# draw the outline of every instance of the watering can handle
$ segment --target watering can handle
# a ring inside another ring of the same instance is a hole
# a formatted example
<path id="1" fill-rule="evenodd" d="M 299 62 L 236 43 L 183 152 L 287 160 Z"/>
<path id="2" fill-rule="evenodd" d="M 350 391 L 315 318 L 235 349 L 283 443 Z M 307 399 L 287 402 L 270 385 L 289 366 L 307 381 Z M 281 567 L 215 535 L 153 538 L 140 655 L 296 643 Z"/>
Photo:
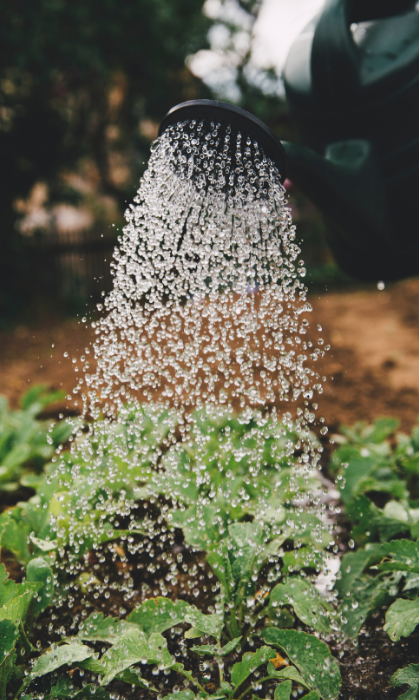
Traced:
<path id="1" fill-rule="evenodd" d="M 357 90 L 359 83 L 359 66 L 360 60 L 358 48 L 354 42 L 350 28 L 351 15 L 353 10 L 354 0 L 327 0 L 316 27 L 312 44 L 311 67 L 314 92 L 319 99 L 323 101 L 327 100 L 337 103 L 338 108 L 342 101 Z"/>

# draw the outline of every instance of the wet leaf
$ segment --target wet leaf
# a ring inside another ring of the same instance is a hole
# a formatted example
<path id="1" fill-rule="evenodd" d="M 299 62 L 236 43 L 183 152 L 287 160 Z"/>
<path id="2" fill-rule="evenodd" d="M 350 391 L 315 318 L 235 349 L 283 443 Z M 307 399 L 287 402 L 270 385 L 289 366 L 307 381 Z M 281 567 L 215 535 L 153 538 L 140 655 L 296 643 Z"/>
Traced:
<path id="1" fill-rule="evenodd" d="M 94 612 L 84 622 L 78 632 L 78 637 L 86 641 L 103 641 L 112 644 L 117 641 L 119 637 L 131 627 L 134 629 L 136 625 L 130 625 L 127 621 L 114 617 L 106 617 L 101 613 Z"/>
<path id="2" fill-rule="evenodd" d="M 415 629 L 419 622 L 419 602 L 418 598 L 413 600 L 407 600 L 399 597 L 388 609 L 385 616 L 386 621 L 384 627 L 392 641 L 399 641 L 401 636 L 408 637 Z"/>
<path id="3" fill-rule="evenodd" d="M 156 597 L 146 601 L 137 608 L 133 610 L 127 618 L 128 622 L 138 625 L 147 635 L 154 633 L 161 633 L 185 621 L 186 612 L 190 610 L 190 606 L 185 602 L 181 600 L 173 601 L 163 597 Z"/>
<path id="4" fill-rule="evenodd" d="M 374 578 L 366 577 L 354 582 L 352 588 L 352 595 L 345 598 L 340 607 L 340 612 L 342 619 L 342 628 L 349 637 L 354 638 L 358 636 L 360 630 L 364 623 L 375 611 L 379 610 L 382 606 L 390 603 L 393 600 L 389 593 L 390 581 L 381 575 Z"/>
<path id="5" fill-rule="evenodd" d="M 275 609 L 287 605 L 293 607 L 295 613 L 300 620 L 309 626 L 321 632 L 327 633 L 331 632 L 330 620 L 329 620 L 331 609 L 327 602 L 323 601 L 318 591 L 310 582 L 300 578 L 289 578 L 284 578 L 283 582 L 275 586 L 270 595 L 270 607 Z"/>
<path id="6" fill-rule="evenodd" d="M 185 615 L 185 621 L 204 634 L 215 637 L 216 639 L 220 639 L 222 624 L 221 618 L 217 614 L 205 615 L 195 608 L 190 607 L 188 611 Z"/>
<path id="7" fill-rule="evenodd" d="M 82 662 L 87 659 L 92 658 L 97 656 L 93 650 L 87 646 L 76 642 L 59 646 L 54 646 L 35 660 L 33 667 L 29 676 L 29 680 L 35 679 L 53 671 L 64 665 L 70 665 Z"/>
<path id="8" fill-rule="evenodd" d="M 410 540 L 395 540 L 381 546 L 380 551 L 382 555 L 386 557 L 386 560 L 381 561 L 377 568 L 383 571 L 404 571 L 412 573 L 419 573 L 419 541 L 414 542 Z"/>
<path id="9" fill-rule="evenodd" d="M 13 672 L 16 660 L 16 645 L 19 635 L 18 626 L 9 620 L 0 620 L 0 697 L 5 697 L 6 686 Z"/>
<path id="10" fill-rule="evenodd" d="M 231 680 L 236 689 L 248 678 L 250 674 L 263 664 L 267 662 L 272 658 L 273 652 L 271 648 L 267 646 L 264 646 L 259 648 L 256 652 L 248 652 L 243 655 L 241 662 L 234 664 L 231 674 Z"/>
<path id="11" fill-rule="evenodd" d="M 410 685 L 409 690 L 399 696 L 399 700 L 418 700 L 419 692 L 419 664 L 410 664 L 410 665 L 395 672 L 390 679 L 390 685 L 397 687 L 404 685 Z"/>
<path id="12" fill-rule="evenodd" d="M 152 634 L 148 639 L 144 632 L 136 628 L 126 630 L 114 645 L 106 651 L 99 661 L 93 660 L 93 663 L 89 660 L 80 665 L 87 670 L 90 670 L 103 676 L 101 680 L 101 685 L 107 685 L 114 678 L 135 664 L 142 663 L 155 664 L 162 668 L 169 668 L 174 664 L 167 648 L 167 641 L 159 634 Z"/>
<path id="13" fill-rule="evenodd" d="M 216 645 L 207 645 L 195 646 L 191 647 L 191 651 L 192 651 L 198 655 L 209 655 L 221 657 L 227 656 L 230 653 L 236 648 L 241 641 L 242 637 L 237 637 L 226 644 L 224 647 L 220 648 Z"/>
<path id="14" fill-rule="evenodd" d="M 292 689 L 292 683 L 290 680 L 286 680 L 277 686 L 274 692 L 274 700 L 290 700 L 290 697 Z"/>
<path id="15" fill-rule="evenodd" d="M 108 692 L 101 688 L 93 684 L 89 684 L 80 689 L 76 687 L 68 680 L 64 678 L 59 678 L 56 685 L 52 687 L 49 694 L 43 696 L 43 700 L 67 699 L 72 700 L 110 700 L 110 696 Z M 38 697 L 38 693 L 35 693 L 28 696 L 24 696 L 23 700 L 25 697 L 34 699 Z"/>
<path id="16" fill-rule="evenodd" d="M 34 611 L 36 615 L 45 610 L 50 603 L 54 592 L 53 573 L 51 568 L 47 562 L 41 557 L 38 557 L 31 560 L 28 564 L 26 570 L 26 577 L 28 582 L 40 583 L 41 587 L 37 592 L 35 598 Z"/>
<path id="17" fill-rule="evenodd" d="M 291 661 L 299 670 L 308 687 L 318 692 L 324 700 L 334 700 L 338 696 L 341 684 L 341 676 L 338 663 L 331 654 L 326 644 L 314 636 L 295 630 L 279 630 L 275 628 L 266 628 L 261 634 L 266 644 L 270 644 L 279 649 L 288 656 Z"/>
<path id="18" fill-rule="evenodd" d="M 10 600 L 0 608 L 0 620 L 10 620 L 14 622 L 24 621 L 27 615 L 29 608 L 34 597 L 42 586 L 42 583 L 26 582 L 24 584 L 20 584 L 19 589 L 20 594 Z"/>
<path id="19" fill-rule="evenodd" d="M 295 682 L 299 684 L 308 689 L 312 688 L 303 678 L 295 666 L 289 665 L 279 671 L 276 670 L 272 662 L 270 662 L 267 667 L 267 672 L 270 677 L 278 679 L 290 680 Z"/>

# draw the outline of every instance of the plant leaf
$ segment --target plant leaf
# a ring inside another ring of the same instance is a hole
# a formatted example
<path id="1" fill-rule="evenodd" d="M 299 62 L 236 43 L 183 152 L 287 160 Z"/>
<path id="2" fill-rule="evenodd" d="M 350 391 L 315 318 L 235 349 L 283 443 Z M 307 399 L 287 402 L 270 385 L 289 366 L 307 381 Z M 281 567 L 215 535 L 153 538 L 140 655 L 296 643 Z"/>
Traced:
<path id="1" fill-rule="evenodd" d="M 290 700 L 290 697 L 292 689 L 292 680 L 286 680 L 277 686 L 274 692 L 274 700 Z"/>
<path id="2" fill-rule="evenodd" d="M 127 618 L 128 622 L 136 624 L 148 635 L 155 633 L 161 633 L 172 627 L 185 621 L 185 613 L 190 610 L 190 606 L 184 601 L 180 600 L 175 601 L 162 597 L 156 597 L 146 601 L 137 608 L 133 610 Z"/>
<path id="3" fill-rule="evenodd" d="M 185 615 L 185 621 L 208 636 L 212 636 L 218 639 L 220 639 L 222 624 L 220 617 L 216 614 L 205 615 L 195 608 L 189 607 L 188 611 Z"/>
<path id="4" fill-rule="evenodd" d="M 112 644 L 118 640 L 127 629 L 131 628 L 135 629 L 136 625 L 130 625 L 127 621 L 114 617 L 106 617 L 101 613 L 94 612 L 83 623 L 77 635 L 80 639 L 87 641 L 103 641 Z"/>
<path id="5" fill-rule="evenodd" d="M 56 685 L 52 687 L 49 694 L 44 696 L 44 700 L 66 699 L 73 700 L 88 700 L 93 698 L 96 700 L 110 700 L 110 696 L 108 692 L 101 688 L 93 684 L 89 684 L 80 689 L 76 687 L 67 679 L 59 677 Z M 37 693 L 26 697 L 35 697 L 39 694 Z"/>
<path id="6" fill-rule="evenodd" d="M 34 611 L 36 615 L 45 610 L 50 603 L 54 592 L 53 575 L 52 569 L 46 561 L 41 557 L 38 557 L 31 560 L 28 564 L 26 570 L 26 577 L 28 582 L 40 583 L 42 587 L 38 590 L 35 602 Z"/>
<path id="7" fill-rule="evenodd" d="M 243 655 L 241 662 L 234 664 L 231 674 L 231 681 L 237 689 L 248 677 L 255 670 L 261 665 L 268 662 L 273 656 L 273 652 L 271 648 L 267 646 L 264 646 L 259 648 L 256 652 L 248 652 Z"/>
<path id="8" fill-rule="evenodd" d="M 53 671 L 64 665 L 70 665 L 84 661 L 85 659 L 92 658 L 97 656 L 93 650 L 87 646 L 76 642 L 72 642 L 58 647 L 54 646 L 49 650 L 36 659 L 29 675 L 30 681 Z"/>
<path id="9" fill-rule="evenodd" d="M 392 641 L 399 641 L 401 636 L 408 637 L 414 630 L 419 622 L 419 602 L 418 598 L 413 600 L 407 600 L 399 597 L 388 609 L 385 616 L 386 622 L 383 629 L 387 631 L 389 636 Z"/>
<path id="10" fill-rule="evenodd" d="M 380 570 L 391 571 L 404 571 L 412 573 L 419 573 L 419 541 L 414 542 L 410 540 L 396 540 L 382 545 L 380 549 L 381 553 L 389 559 L 388 561 L 383 561 L 376 567 Z"/>
<path id="11" fill-rule="evenodd" d="M 284 578 L 283 582 L 275 586 L 270 595 L 270 607 L 275 608 L 281 606 L 288 605 L 292 606 L 298 618 L 307 625 L 321 632 L 330 633 L 331 629 L 329 618 L 331 609 L 327 602 L 323 601 L 317 589 L 309 582 L 302 578 L 297 577 L 293 578 Z"/>
<path id="12" fill-rule="evenodd" d="M 191 651 L 193 651 L 199 655 L 207 655 L 207 654 L 218 657 L 222 657 L 226 656 L 234 650 L 241 641 L 242 637 L 237 637 L 229 642 L 223 647 L 219 649 L 216 645 L 207 645 L 195 646 L 191 647 Z"/>
<path id="13" fill-rule="evenodd" d="M 408 685 L 411 687 L 404 694 L 399 696 L 399 700 L 418 700 L 419 690 L 419 664 L 410 664 L 410 665 L 396 671 L 390 679 L 390 685 L 397 687 L 404 685 Z"/>
<path id="14" fill-rule="evenodd" d="M 19 635 L 18 626 L 9 620 L 0 620 L 0 697 L 5 697 L 6 686 L 12 674 L 16 660 L 16 645 Z"/>
<path id="15" fill-rule="evenodd" d="M 114 678 L 128 668 L 138 663 L 156 664 L 163 668 L 170 668 L 173 664 L 172 659 L 167 649 L 167 641 L 159 634 L 153 634 L 147 639 L 145 633 L 137 628 L 129 628 L 124 633 L 111 648 L 106 651 L 99 661 L 92 662 L 89 660 L 81 666 L 102 676 L 101 685 L 106 685 Z"/>
<path id="16" fill-rule="evenodd" d="M 127 668 L 121 673 L 116 676 L 116 679 L 127 683 L 131 685 L 135 685 L 144 689 L 148 689 L 150 686 L 150 682 L 142 678 L 139 670 L 135 668 Z"/>
<path id="17" fill-rule="evenodd" d="M 26 617 L 33 598 L 42 586 L 42 583 L 26 582 L 24 584 L 20 584 L 19 589 L 24 591 L 19 595 L 17 595 L 0 608 L 0 620 L 8 619 L 14 622 L 24 621 Z"/>
<path id="18" fill-rule="evenodd" d="M 290 680 L 295 682 L 299 684 L 308 689 L 311 687 L 302 677 L 296 667 L 291 665 L 287 666 L 279 671 L 275 670 L 274 666 L 271 661 L 267 667 L 268 676 L 278 679 Z"/>
<path id="19" fill-rule="evenodd" d="M 289 657 L 293 664 L 297 666 L 308 687 L 318 692 L 324 700 L 334 700 L 338 696 L 341 684 L 341 676 L 338 663 L 331 654 L 326 644 L 315 637 L 304 632 L 293 630 L 281 630 L 274 628 L 266 628 L 261 634 L 265 642 L 279 649 Z"/>
<path id="20" fill-rule="evenodd" d="M 389 603 L 392 599 L 388 591 L 390 586 L 389 580 L 379 576 L 374 578 L 366 577 L 353 583 L 352 592 L 351 597 L 345 599 L 340 606 L 340 612 L 345 621 L 343 624 L 343 629 L 349 637 L 356 638 L 366 619 L 377 610 Z"/>
<path id="21" fill-rule="evenodd" d="M 218 655 L 222 657 L 226 656 L 230 653 L 237 647 L 240 642 L 242 638 L 241 636 L 236 638 L 235 638 L 230 641 L 223 647 L 219 650 Z"/>

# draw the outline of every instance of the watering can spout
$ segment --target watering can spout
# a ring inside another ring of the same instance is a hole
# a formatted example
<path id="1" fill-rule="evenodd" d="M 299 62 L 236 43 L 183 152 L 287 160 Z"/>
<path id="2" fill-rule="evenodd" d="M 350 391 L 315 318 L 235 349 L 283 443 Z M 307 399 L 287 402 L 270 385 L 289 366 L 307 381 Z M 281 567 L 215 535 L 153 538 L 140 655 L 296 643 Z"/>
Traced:
<path id="1" fill-rule="evenodd" d="M 375 265 L 378 270 L 378 278 L 397 279 L 399 274 L 398 257 L 400 252 L 397 248 L 390 264 L 386 265 L 390 270 L 384 268 L 384 259 L 389 260 L 389 249 L 392 245 L 392 237 L 389 231 L 386 190 L 371 142 L 358 139 L 329 144 L 324 157 L 307 147 L 299 144 L 283 142 L 288 164 L 288 177 L 297 188 L 315 204 L 328 220 L 328 242 L 340 267 L 352 275 L 357 268 L 357 276 L 369 280 L 375 277 Z"/>

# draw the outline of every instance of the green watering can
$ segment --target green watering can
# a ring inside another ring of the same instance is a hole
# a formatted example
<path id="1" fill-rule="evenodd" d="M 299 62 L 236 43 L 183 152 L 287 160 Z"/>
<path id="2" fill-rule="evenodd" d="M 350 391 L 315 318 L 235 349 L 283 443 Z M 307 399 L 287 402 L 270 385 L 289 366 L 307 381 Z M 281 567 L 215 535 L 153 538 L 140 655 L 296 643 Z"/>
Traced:
<path id="1" fill-rule="evenodd" d="M 257 141 L 277 166 L 282 180 L 287 176 L 323 213 L 328 223 L 328 241 L 338 263 L 345 272 L 365 280 L 393 280 L 417 274 L 418 270 L 418 7 L 408 0 L 327 0 L 322 13 L 309 24 L 293 44 L 285 66 L 284 77 L 288 102 L 299 127 L 302 144 L 280 142 L 265 124 L 251 114 L 233 105 L 213 100 L 194 100 L 177 105 L 168 112 L 160 126 L 160 135 L 172 124 L 194 119 L 207 124 L 218 123 L 222 130 L 229 127 L 234 145 L 238 132 Z"/>
<path id="2" fill-rule="evenodd" d="M 287 100 L 298 127 L 301 144 L 283 143 L 287 158 L 287 176 L 323 213 L 327 222 L 328 242 L 340 267 L 350 274 L 365 280 L 392 280 L 418 274 L 418 5 L 411 0 L 327 0 L 321 13 L 305 28 L 292 45 L 283 71 Z"/>

